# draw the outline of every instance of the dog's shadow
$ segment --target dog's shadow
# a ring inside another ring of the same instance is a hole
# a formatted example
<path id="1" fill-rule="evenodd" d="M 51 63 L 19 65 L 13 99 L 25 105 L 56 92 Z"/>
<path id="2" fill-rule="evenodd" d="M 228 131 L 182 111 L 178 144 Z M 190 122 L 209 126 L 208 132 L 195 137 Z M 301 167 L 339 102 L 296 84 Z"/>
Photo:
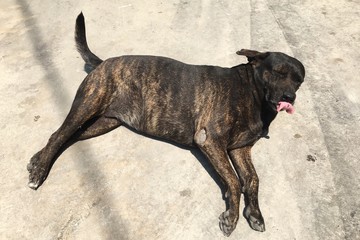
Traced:
<path id="1" fill-rule="evenodd" d="M 195 148 L 191 148 L 181 147 L 181 148 L 189 150 L 200 163 L 207 172 L 209 175 L 215 182 L 221 190 L 222 195 L 224 200 L 225 200 L 225 194 L 227 190 L 227 189 L 218 173 L 217 173 L 215 169 L 209 161 L 199 149 Z"/>
<path id="2" fill-rule="evenodd" d="M 226 204 L 226 209 L 228 209 L 228 203 L 226 200 L 225 194 L 227 190 L 227 188 L 224 184 L 223 180 L 222 179 L 210 162 L 205 156 L 198 148 L 194 147 L 189 147 L 172 141 L 152 136 L 150 136 L 141 132 L 139 132 L 125 125 L 121 127 L 125 127 L 129 130 L 135 133 L 148 138 L 162 142 L 170 144 L 181 149 L 190 151 L 192 155 L 196 158 L 207 172 L 212 179 L 213 179 L 220 189 L 222 194 L 222 197 Z"/>

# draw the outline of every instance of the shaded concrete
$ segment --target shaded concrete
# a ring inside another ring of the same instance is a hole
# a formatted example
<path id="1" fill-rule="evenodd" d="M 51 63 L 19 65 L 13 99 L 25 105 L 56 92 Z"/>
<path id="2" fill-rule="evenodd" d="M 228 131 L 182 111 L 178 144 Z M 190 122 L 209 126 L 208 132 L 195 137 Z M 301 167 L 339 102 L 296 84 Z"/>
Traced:
<path id="1" fill-rule="evenodd" d="M 307 71 L 306 82 L 299 91 L 296 107 L 296 113 L 292 116 L 281 113 L 270 128 L 270 140 L 263 139 L 254 149 L 253 156 L 260 180 L 260 205 L 265 219 L 267 232 L 261 233 L 251 230 L 243 217 L 229 239 L 360 239 L 359 227 L 360 185 L 358 157 L 360 111 L 359 106 L 360 87 L 358 66 L 360 29 L 359 4 L 351 1 L 339 1 L 334 5 L 321 0 L 316 3 L 271 0 L 231 1 L 106 1 L 67 1 L 55 2 L 47 1 L 1 0 L 0 5 L 0 69 L 1 73 L 0 132 L 2 139 L 0 143 L 1 196 L 0 239 L 225 239 L 218 226 L 218 217 L 225 208 L 216 174 L 198 151 L 180 148 L 175 145 L 138 135 L 125 128 L 119 128 L 106 135 L 76 144 L 63 153 L 55 164 L 46 182 L 37 192 L 26 187 L 28 176 L 25 166 L 33 154 L 43 147 L 50 135 L 61 124 L 69 109 L 77 88 L 86 74 L 83 70 L 83 63 L 75 49 L 73 37 L 75 18 L 80 11 L 84 11 L 90 48 L 102 58 L 125 54 L 146 54 L 167 56 L 189 63 L 231 66 L 246 61 L 234 53 L 241 48 L 251 48 L 260 50 L 283 51 L 298 58 L 305 64 Z"/>

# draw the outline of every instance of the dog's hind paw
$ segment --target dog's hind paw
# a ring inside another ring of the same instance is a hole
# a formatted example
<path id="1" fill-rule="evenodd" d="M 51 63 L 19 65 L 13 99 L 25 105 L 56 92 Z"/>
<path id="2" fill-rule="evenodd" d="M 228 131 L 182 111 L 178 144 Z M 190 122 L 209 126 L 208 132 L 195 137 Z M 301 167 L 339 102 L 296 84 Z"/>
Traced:
<path id="1" fill-rule="evenodd" d="M 42 151 L 40 151 L 33 156 L 27 166 L 27 169 L 30 174 L 29 175 L 29 181 L 28 185 L 31 189 L 35 190 L 39 188 L 46 178 L 47 172 L 45 169 L 45 168 L 38 166 L 39 164 L 39 160 L 41 152 Z"/>
<path id="2" fill-rule="evenodd" d="M 232 215 L 228 209 L 227 211 L 223 212 L 219 217 L 220 222 L 219 223 L 220 228 L 222 232 L 223 232 L 225 236 L 230 236 L 230 235 L 236 227 L 236 226 L 238 218 L 239 217 Z"/>

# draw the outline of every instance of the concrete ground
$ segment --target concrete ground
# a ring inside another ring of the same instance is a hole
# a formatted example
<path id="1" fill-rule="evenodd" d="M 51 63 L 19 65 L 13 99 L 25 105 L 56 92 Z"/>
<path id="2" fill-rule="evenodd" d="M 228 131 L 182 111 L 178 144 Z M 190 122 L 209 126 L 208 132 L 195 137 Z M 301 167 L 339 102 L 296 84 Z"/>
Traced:
<path id="1" fill-rule="evenodd" d="M 225 208 L 216 176 L 205 159 L 195 150 L 183 149 L 171 144 L 140 136 L 125 128 L 120 128 L 106 135 L 74 145 L 59 158 L 46 182 L 37 192 L 27 187 L 28 177 L 26 166 L 32 155 L 45 145 L 51 133 L 59 127 L 68 111 L 77 88 L 86 74 L 83 70 L 83 61 L 75 50 L 73 36 L 75 19 L 80 10 L 85 14 L 90 48 L 102 58 L 126 54 L 147 54 L 168 56 L 188 63 L 229 66 L 245 62 L 245 58 L 235 55 L 236 51 L 242 48 L 285 52 L 301 60 L 307 69 L 306 80 L 298 93 L 295 115 L 280 114 L 271 127 L 269 140 L 263 139 L 254 147 L 253 156 L 260 180 L 260 204 L 266 223 L 266 232 L 261 233 L 251 230 L 244 218 L 240 218 L 237 227 L 229 239 L 360 239 L 360 165 L 357 160 L 360 153 L 360 69 L 358 65 L 360 57 L 360 3 L 353 1 L 228 0 L 190 1 L 186 0 L 156 1 L 125 0 L 121 1 L 66 0 L 62 1 L 18 0 L 0 0 L 0 136 L 0 169 L 2 174 L 0 188 L 0 239 L 226 239 L 218 228 L 218 217 Z"/>

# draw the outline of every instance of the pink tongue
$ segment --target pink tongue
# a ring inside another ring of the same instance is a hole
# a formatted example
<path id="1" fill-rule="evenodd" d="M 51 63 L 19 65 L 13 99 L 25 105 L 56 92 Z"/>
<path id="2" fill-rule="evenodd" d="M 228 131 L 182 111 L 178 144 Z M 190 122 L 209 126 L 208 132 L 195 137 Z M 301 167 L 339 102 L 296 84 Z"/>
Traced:
<path id="1" fill-rule="evenodd" d="M 295 109 L 292 104 L 288 103 L 289 102 L 284 102 L 280 101 L 277 106 L 277 110 L 278 112 L 284 110 L 286 110 L 287 113 L 292 114 L 295 112 Z"/>

